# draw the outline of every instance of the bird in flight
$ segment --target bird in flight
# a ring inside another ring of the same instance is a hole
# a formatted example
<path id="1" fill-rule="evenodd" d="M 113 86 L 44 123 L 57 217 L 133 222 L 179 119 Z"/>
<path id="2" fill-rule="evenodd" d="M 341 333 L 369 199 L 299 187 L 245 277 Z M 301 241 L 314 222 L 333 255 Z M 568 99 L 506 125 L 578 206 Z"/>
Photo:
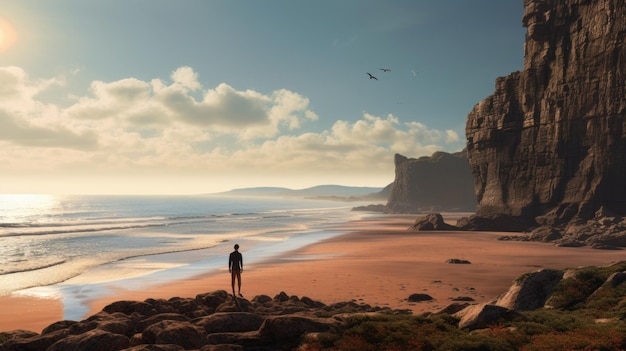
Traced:
<path id="1" fill-rule="evenodd" d="M 377 78 L 368 72 L 366 73 L 369 75 L 369 79 L 373 79 L 378 80 Z"/>
<path id="2" fill-rule="evenodd" d="M 392 70 L 385 68 L 380 68 L 380 70 L 384 71 L 382 72 L 388 72 Z"/>

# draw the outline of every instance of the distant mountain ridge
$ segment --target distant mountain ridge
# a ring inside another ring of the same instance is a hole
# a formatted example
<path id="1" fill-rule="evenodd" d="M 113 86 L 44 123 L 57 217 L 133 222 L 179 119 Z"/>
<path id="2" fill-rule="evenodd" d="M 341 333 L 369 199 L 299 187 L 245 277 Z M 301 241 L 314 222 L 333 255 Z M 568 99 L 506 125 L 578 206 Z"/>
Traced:
<path id="1" fill-rule="evenodd" d="M 292 189 L 280 187 L 263 187 L 241 188 L 219 193 L 211 194 L 214 195 L 242 196 L 265 196 L 288 197 L 302 197 L 325 198 L 340 200 L 345 200 L 350 199 L 354 200 L 386 199 L 388 195 L 383 187 L 356 187 L 336 185 L 321 185 L 302 189 Z"/>

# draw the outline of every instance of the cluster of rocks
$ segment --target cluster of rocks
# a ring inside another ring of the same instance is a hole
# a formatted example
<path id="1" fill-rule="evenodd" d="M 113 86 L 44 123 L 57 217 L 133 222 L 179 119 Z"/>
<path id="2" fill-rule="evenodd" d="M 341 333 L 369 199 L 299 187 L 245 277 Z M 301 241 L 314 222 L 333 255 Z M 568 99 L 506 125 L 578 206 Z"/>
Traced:
<path id="1" fill-rule="evenodd" d="M 564 279 L 577 279 L 577 269 L 564 270 L 542 269 L 520 276 L 507 291 L 492 302 L 471 305 L 467 303 L 454 303 L 437 313 L 447 313 L 459 318 L 459 328 L 470 330 L 482 329 L 492 325 L 525 317 L 519 312 L 535 310 L 541 308 L 553 308 L 551 301 L 555 287 Z M 601 295 L 603 290 L 618 288 L 622 284 L 626 284 L 626 272 L 619 271 L 610 275 L 603 284 L 590 294 L 590 299 L 597 295 Z M 618 263 L 614 266 L 622 265 L 624 263 Z"/>
<path id="2" fill-rule="evenodd" d="M 438 213 L 427 214 L 416 219 L 414 224 L 409 227 L 409 231 L 449 231 L 472 230 L 507 232 L 523 232 L 518 234 L 501 236 L 500 240 L 532 241 L 550 242 L 563 247 L 574 247 L 587 246 L 598 249 L 616 250 L 626 247 L 626 217 L 616 215 L 611 213 L 602 207 L 593 218 L 585 221 L 579 221 L 560 226 L 548 225 L 535 225 L 534 227 L 522 222 L 519 217 L 515 217 L 508 215 L 496 214 L 485 216 L 474 216 L 470 219 L 466 217 L 459 219 L 455 226 L 445 223 L 443 216 Z"/>
<path id="3" fill-rule="evenodd" d="M 265 295 L 256 296 L 251 301 L 241 298 L 235 299 L 223 289 L 213 292 L 198 295 L 194 298 L 149 299 L 144 301 L 119 301 L 106 306 L 102 311 L 82 321 L 60 321 L 52 324 L 39 333 L 21 330 L 0 333 L 0 351 L 58 351 L 75 350 L 108 351 L 124 350 L 128 351 L 233 350 L 289 350 L 307 337 L 314 337 L 315 333 L 336 332 L 343 322 L 342 313 L 410 313 L 406 311 L 395 310 L 350 302 L 345 302 L 327 305 L 306 297 L 288 296 L 284 291 L 272 298 Z"/>

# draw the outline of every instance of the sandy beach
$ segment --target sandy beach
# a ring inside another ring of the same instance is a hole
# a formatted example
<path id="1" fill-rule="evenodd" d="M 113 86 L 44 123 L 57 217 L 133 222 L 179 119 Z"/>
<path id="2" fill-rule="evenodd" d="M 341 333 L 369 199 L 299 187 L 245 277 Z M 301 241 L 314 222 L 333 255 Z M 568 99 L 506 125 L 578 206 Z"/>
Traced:
<path id="1" fill-rule="evenodd" d="M 397 309 L 409 309 L 416 313 L 438 310 L 448 305 L 457 297 L 472 297 L 477 303 L 490 301 L 506 291 L 516 277 L 523 273 L 544 268 L 562 268 L 593 265 L 605 265 L 625 259 L 623 251 L 597 250 L 586 248 L 562 248 L 546 243 L 506 241 L 496 240 L 504 233 L 488 232 L 414 232 L 407 230 L 417 216 L 382 216 L 372 219 L 346 223 L 337 229 L 348 233 L 283 254 L 266 261 L 249 266 L 245 265 L 246 251 L 243 245 L 240 250 L 244 256 L 244 265 L 242 293 L 248 300 L 260 294 L 273 296 L 283 291 L 289 295 L 306 296 L 327 304 L 344 301 L 352 301 Z M 230 290 L 230 277 L 226 265 L 228 253 L 226 251 L 223 270 L 161 285 L 142 287 L 138 290 L 117 290 L 109 296 L 89 301 L 90 315 L 99 311 L 110 302 L 121 300 L 142 300 L 149 298 L 193 297 L 197 294 L 217 290 Z M 0 297 L 0 330 L 27 329 L 39 332 L 46 326 L 62 318 L 62 304 L 59 300 L 8 296 Z M 424 293 L 434 297 L 430 302 L 411 303 L 406 300 L 413 293 Z M 455 258 L 466 260 L 471 264 L 450 264 L 445 261 Z M 444 215 L 449 224 L 455 220 Z"/>

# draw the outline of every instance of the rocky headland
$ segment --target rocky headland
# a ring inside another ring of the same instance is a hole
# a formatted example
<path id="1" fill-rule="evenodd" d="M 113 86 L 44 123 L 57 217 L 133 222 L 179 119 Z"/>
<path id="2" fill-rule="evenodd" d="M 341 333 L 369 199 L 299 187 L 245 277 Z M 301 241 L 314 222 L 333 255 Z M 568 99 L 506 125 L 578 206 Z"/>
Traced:
<path id="1" fill-rule="evenodd" d="M 523 70 L 497 79 L 494 94 L 477 104 L 468 116 L 466 126 L 468 160 L 474 179 L 474 187 L 478 202 L 476 214 L 457 224 L 460 228 L 471 229 L 507 230 L 507 223 L 514 223 L 517 230 L 529 231 L 528 239 L 551 241 L 567 246 L 590 245 L 617 247 L 626 246 L 626 85 L 626 3 L 620 0 L 526 0 L 523 24 L 527 29 Z"/>
<path id="2" fill-rule="evenodd" d="M 476 197 L 473 191 L 473 177 L 468 164 L 467 154 L 464 150 L 456 153 L 436 152 L 432 155 L 418 158 L 408 158 L 397 153 L 394 159 L 395 171 L 395 180 L 390 185 L 389 193 L 386 206 L 378 206 L 378 211 L 399 214 L 423 213 L 429 211 L 446 211 L 473 212 L 476 208 Z M 368 208 L 375 211 L 377 208 Z"/>

